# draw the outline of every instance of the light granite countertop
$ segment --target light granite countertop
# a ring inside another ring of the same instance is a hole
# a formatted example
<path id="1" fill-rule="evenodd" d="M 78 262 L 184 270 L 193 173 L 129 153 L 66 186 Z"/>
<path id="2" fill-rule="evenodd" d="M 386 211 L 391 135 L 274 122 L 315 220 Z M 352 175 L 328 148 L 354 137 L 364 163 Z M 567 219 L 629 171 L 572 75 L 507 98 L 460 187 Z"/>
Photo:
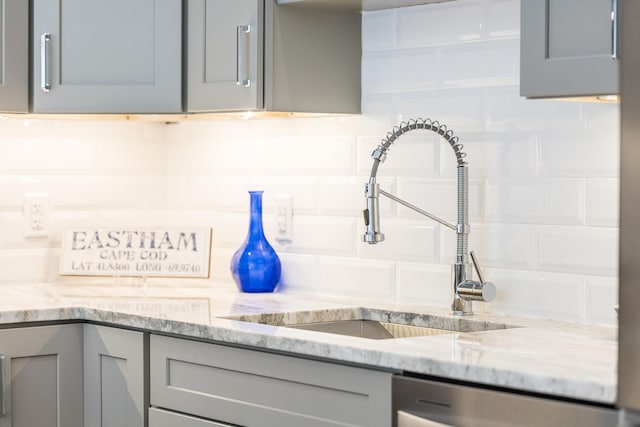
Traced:
<path id="1" fill-rule="evenodd" d="M 611 404 L 616 401 L 617 328 L 496 315 L 478 314 L 460 319 L 441 309 L 288 293 L 243 294 L 228 286 L 184 287 L 161 285 L 122 284 L 118 286 L 56 285 L 2 286 L 0 302 L 0 324 L 48 321 L 85 320 L 246 346 L 396 371 L 405 371 L 562 397 Z M 377 320 L 399 321 L 470 331 L 429 336 L 375 340 L 294 329 L 275 325 L 362 317 Z M 488 325 L 504 329 L 472 332 Z M 265 324 L 236 320 L 240 319 L 270 323 Z"/>

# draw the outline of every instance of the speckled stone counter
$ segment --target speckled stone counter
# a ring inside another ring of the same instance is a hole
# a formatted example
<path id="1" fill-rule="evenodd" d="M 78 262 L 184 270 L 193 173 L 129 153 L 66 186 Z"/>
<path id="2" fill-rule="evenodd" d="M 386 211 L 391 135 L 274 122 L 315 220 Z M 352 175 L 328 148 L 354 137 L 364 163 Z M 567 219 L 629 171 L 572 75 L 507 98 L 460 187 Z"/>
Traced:
<path id="1" fill-rule="evenodd" d="M 49 321 L 84 320 L 233 344 L 397 371 L 406 371 L 557 396 L 611 404 L 616 399 L 617 328 L 494 315 L 477 314 L 461 320 L 444 310 L 418 306 L 405 306 L 366 301 L 283 293 L 263 294 L 242 294 L 229 286 L 190 287 L 134 285 L 115 286 L 25 285 L 3 286 L 0 292 L 0 324 Z M 400 321 L 413 323 L 426 322 L 431 326 L 453 328 L 467 331 L 439 335 L 381 340 L 373 340 L 273 326 L 344 318 Z M 486 331 L 473 331 L 483 323 L 499 329 Z"/>

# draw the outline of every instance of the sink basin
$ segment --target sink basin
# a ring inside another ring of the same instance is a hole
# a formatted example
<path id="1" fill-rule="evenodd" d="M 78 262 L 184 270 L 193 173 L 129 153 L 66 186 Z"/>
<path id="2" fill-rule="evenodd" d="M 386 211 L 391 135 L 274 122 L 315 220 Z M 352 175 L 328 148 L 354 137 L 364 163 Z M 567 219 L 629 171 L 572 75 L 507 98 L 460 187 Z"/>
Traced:
<path id="1" fill-rule="evenodd" d="M 464 317 L 403 312 L 358 307 L 354 308 L 346 308 L 280 313 L 265 313 L 232 317 L 230 319 L 248 322 L 334 334 L 371 339 L 385 339 L 404 338 L 459 333 L 466 333 L 508 329 L 516 326 L 496 321 L 488 321 L 476 316 Z"/>
<path id="2" fill-rule="evenodd" d="M 340 321 L 330 321 L 304 324 L 284 325 L 285 327 L 350 336 L 373 339 L 382 339 L 401 338 L 447 334 L 457 332 L 449 330 L 409 325 L 369 320 L 344 320 Z"/>

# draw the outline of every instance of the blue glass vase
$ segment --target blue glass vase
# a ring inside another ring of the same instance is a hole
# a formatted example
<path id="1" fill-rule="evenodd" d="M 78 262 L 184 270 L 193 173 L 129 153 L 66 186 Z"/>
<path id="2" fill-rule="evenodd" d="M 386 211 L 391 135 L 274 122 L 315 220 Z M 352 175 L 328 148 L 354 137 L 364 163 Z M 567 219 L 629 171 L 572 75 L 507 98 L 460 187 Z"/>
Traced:
<path id="1" fill-rule="evenodd" d="M 264 234 L 262 220 L 262 197 L 263 191 L 249 191 L 250 197 L 250 217 L 249 232 L 242 246 L 236 251 L 231 260 L 231 273 L 240 290 L 244 292 L 254 293 L 263 292 L 272 292 L 278 283 L 281 275 L 281 263 L 275 251 L 266 238 Z"/>

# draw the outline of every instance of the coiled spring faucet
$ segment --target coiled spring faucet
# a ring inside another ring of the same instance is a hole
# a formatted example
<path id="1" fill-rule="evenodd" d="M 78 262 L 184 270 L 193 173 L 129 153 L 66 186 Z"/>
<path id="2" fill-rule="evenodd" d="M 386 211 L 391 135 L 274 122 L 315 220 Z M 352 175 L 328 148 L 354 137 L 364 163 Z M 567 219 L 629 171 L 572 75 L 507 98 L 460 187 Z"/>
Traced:
<path id="1" fill-rule="evenodd" d="M 395 127 L 385 137 L 371 155 L 374 160 L 369 181 L 365 187 L 365 196 L 367 200 L 367 207 L 364 211 L 366 230 L 362 241 L 372 244 L 384 241 L 384 234 L 380 232 L 379 201 L 379 195 L 385 196 L 396 202 L 425 216 L 457 232 L 457 251 L 455 263 L 452 264 L 452 313 L 458 315 L 473 314 L 472 301 L 480 301 L 491 302 L 496 296 L 496 286 L 490 282 L 485 282 L 474 253 L 468 253 L 468 237 L 470 230 L 468 219 L 468 195 L 469 187 L 468 166 L 464 159 L 466 155 L 463 151 L 463 146 L 453 132 L 444 125 L 429 119 L 412 119 Z M 457 204 L 458 218 L 456 226 L 403 200 L 381 189 L 376 182 L 376 177 L 379 164 L 385 160 L 390 147 L 400 136 L 414 130 L 430 130 L 444 138 L 452 148 L 457 160 L 457 187 L 458 199 Z M 473 280 L 473 271 L 469 259 L 469 255 L 478 275 L 478 281 Z"/>

